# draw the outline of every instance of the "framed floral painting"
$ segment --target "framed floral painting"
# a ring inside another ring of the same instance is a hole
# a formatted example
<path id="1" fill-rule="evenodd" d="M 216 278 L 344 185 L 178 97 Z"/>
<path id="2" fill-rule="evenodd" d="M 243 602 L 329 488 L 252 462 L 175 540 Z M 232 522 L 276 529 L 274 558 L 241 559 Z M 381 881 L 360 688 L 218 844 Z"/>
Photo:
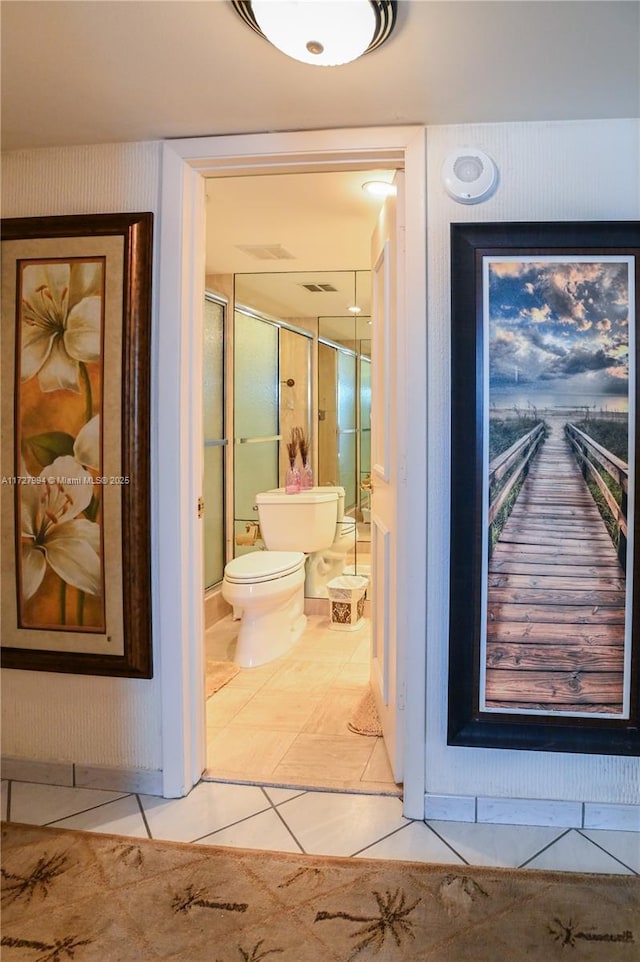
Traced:
<path id="1" fill-rule="evenodd" d="M 2 528 L 1 638 L 3 667 L 151 678 L 149 439 L 150 314 L 153 216 L 150 212 L 13 219 L 2 221 L 2 317 L 1 340 L 2 411 L 1 486 Z"/>

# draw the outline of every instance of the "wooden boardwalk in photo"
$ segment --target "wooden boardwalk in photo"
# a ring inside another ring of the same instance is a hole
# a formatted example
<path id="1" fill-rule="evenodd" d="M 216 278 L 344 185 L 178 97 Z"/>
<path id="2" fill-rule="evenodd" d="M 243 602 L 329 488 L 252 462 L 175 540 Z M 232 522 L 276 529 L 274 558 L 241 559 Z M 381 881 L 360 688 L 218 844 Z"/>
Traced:
<path id="1" fill-rule="evenodd" d="M 486 702 L 488 708 L 615 713 L 622 712 L 625 604 L 625 574 L 602 519 L 564 435 L 564 422 L 550 419 L 550 434 L 535 458 L 515 504 L 489 560 L 487 608 Z"/>

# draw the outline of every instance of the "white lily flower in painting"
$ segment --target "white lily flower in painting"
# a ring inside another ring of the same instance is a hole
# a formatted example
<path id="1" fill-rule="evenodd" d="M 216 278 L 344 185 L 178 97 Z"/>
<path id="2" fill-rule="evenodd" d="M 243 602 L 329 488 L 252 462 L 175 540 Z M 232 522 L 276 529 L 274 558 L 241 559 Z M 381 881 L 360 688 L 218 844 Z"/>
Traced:
<path id="1" fill-rule="evenodd" d="M 76 460 L 85 467 L 89 467 L 99 472 L 100 470 L 100 416 L 96 415 L 81 428 L 76 437 L 73 447 L 73 455 Z"/>
<path id="2" fill-rule="evenodd" d="M 77 516 L 87 507 L 92 497 L 93 479 L 73 457 L 65 456 L 58 458 L 40 473 L 40 482 L 21 486 L 22 536 L 22 590 L 25 600 L 29 599 L 38 589 L 45 575 L 47 564 L 68 584 L 92 595 L 101 594 L 100 528 L 98 524 Z"/>
<path id="3" fill-rule="evenodd" d="M 33 264 L 25 266 L 22 275 L 22 328 L 21 379 L 25 382 L 37 374 L 41 390 L 47 392 L 61 389 L 80 390 L 78 376 L 79 362 L 99 361 L 101 354 L 101 330 L 103 293 L 103 264 L 99 261 L 73 261 L 57 263 Z"/>

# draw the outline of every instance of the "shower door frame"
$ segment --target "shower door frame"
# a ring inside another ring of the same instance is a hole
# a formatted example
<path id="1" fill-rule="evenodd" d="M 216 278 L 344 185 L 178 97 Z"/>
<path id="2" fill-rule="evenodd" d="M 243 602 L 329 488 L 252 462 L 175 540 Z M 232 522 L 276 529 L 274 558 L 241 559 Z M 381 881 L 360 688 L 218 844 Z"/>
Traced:
<path id="1" fill-rule="evenodd" d="M 202 392 L 197 388 L 202 359 L 202 324 L 205 266 L 205 185 L 207 176 L 404 168 L 407 186 L 405 253 L 406 312 L 398 326 L 398 383 L 405 387 L 396 399 L 400 460 L 396 467 L 399 480 L 397 610 L 402 621 L 403 691 L 399 693 L 405 744 L 404 815 L 422 820 L 425 799 L 426 691 L 426 428 L 420 444 L 410 430 L 416 410 L 426 411 L 426 324 L 414 321 L 426 317 L 426 130 L 423 126 L 352 129 L 213 137 L 166 141 L 163 145 L 156 369 L 158 373 L 155 397 L 156 447 L 154 515 L 156 538 L 154 557 L 154 611 L 156 654 L 161 665 L 161 728 L 164 797 L 179 797 L 188 793 L 204 771 L 206 746 L 203 626 L 202 524 L 196 510 L 202 482 Z"/>

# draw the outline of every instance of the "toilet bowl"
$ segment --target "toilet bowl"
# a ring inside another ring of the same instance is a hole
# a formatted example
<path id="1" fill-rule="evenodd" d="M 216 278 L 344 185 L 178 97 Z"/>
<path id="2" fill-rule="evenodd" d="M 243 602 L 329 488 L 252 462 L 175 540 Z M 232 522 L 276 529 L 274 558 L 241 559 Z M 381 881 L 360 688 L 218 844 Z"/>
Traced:
<path id="1" fill-rule="evenodd" d="M 239 667 L 250 668 L 264 664 L 284 654 L 301 635 L 306 625 L 304 610 L 305 556 L 303 552 L 288 551 L 258 551 L 240 556 L 226 565 L 222 587 L 222 594 L 226 601 L 242 614 L 234 661 Z"/>
<path id="2" fill-rule="evenodd" d="M 355 520 L 347 518 L 337 523 L 333 543 L 326 549 L 315 552 L 308 559 L 306 571 L 305 594 L 310 597 L 328 597 L 327 585 L 328 581 L 343 574 L 348 554 L 354 553 L 356 542 L 356 524 Z"/>
<path id="3" fill-rule="evenodd" d="M 306 491 L 295 494 L 273 491 L 256 494 L 256 502 L 261 533 L 267 550 L 241 555 L 226 565 L 221 590 L 222 595 L 234 610 L 234 618 L 240 617 L 241 621 L 234 662 L 242 668 L 257 667 L 285 654 L 305 629 L 304 600 L 305 563 L 308 553 L 329 547 L 335 534 L 338 496 L 336 492 Z"/>

